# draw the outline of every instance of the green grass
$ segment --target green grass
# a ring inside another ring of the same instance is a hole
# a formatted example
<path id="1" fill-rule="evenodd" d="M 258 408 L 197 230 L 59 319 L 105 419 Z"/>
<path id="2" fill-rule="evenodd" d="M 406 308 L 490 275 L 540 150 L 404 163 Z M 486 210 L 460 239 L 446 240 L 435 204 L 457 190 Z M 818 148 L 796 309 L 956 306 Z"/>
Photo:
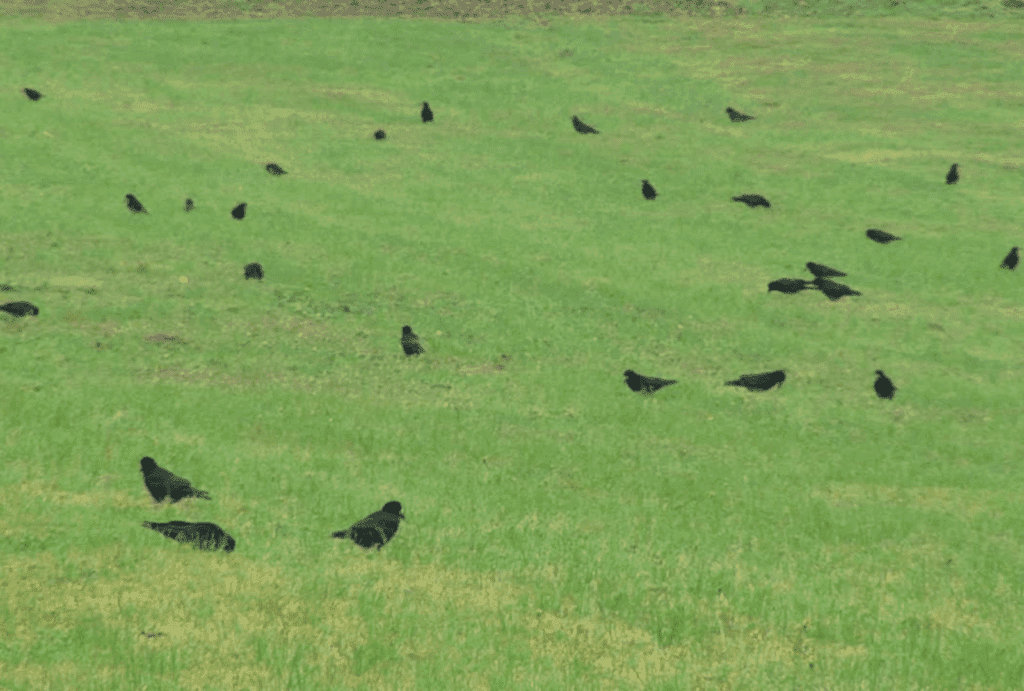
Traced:
<path id="1" fill-rule="evenodd" d="M 7 95 L 0 99 L 1 282 L 16 288 L 0 298 L 37 303 L 39 318 L 0 318 L 0 687 L 14 689 L 1012 689 L 1024 684 L 1021 511 L 1021 273 L 997 269 L 1009 247 L 1021 243 L 1020 12 L 994 4 L 864 5 L 869 18 L 844 16 L 852 5 L 747 3 L 743 16 L 683 5 L 674 15 L 563 17 L 543 13 L 470 23 L 366 18 L 199 21 L 44 21 L 22 14 L 0 24 Z M 372 554 L 328 536 L 395 498 L 408 516 L 392 543 Z M 239 541 L 232 555 L 196 552 L 141 527 L 141 520 L 215 521 Z M 807 260 L 842 268 L 862 298 L 765 294 L 768 280 L 805 274 Z M 154 508 L 137 469 L 146 454 L 214 497 Z M 760 395 L 721 385 L 727 378 L 783 367 L 790 373 L 783 388 Z M 681 381 L 647 399 L 621 382 L 624 368 Z M 398 338 L 407 322 L 419 333 L 427 355 L 405 359 Z M 870 386 L 879 367 L 900 387 L 894 402 L 877 400 Z M 729 198 L 748 191 L 768 196 L 773 208 L 751 210 Z M 906 238 L 885 248 L 863 237 L 874 226 Z M 124 206 L 124 193 L 136 193 L 151 213 L 135 217 Z M 574 112 L 602 133 L 581 138 L 568 122 Z M 248 261 L 263 262 L 265 282 L 241 280 Z M 727 121 L 726 104 L 759 118 L 739 126 Z M 644 202 L 639 179 L 649 178 L 661 196 Z M 960 184 L 943 184 L 951 162 L 961 163 Z M 418 121 L 424 98 L 437 114 L 431 126 Z M 46 94 L 37 104 L 16 93 L 24 85 Z M 240 200 L 250 204 L 242 223 L 228 214 Z M 276 179 L 262 169 L 271 160 L 289 172 Z"/>

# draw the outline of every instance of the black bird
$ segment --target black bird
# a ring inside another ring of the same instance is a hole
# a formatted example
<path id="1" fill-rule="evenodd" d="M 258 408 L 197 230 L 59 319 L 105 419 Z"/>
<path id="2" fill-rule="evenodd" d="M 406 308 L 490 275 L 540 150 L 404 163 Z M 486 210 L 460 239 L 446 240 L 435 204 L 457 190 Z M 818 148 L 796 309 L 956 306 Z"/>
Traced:
<path id="1" fill-rule="evenodd" d="M 409 325 L 404 325 L 402 331 L 401 344 L 404 351 L 407 356 L 417 355 L 425 352 L 424 348 L 420 345 L 418 336 L 414 333 Z"/>
<path id="2" fill-rule="evenodd" d="M 399 527 L 400 520 L 405 518 L 400 502 L 390 501 L 384 505 L 381 510 L 373 513 L 354 524 L 349 528 L 332 534 L 332 538 L 351 539 L 366 550 L 376 546 L 378 550 L 393 538 Z"/>
<path id="3" fill-rule="evenodd" d="M 184 544 L 190 544 L 194 547 L 202 550 L 215 551 L 222 548 L 229 553 L 235 550 L 236 541 L 216 524 L 207 522 L 195 523 L 180 521 L 173 521 L 162 523 L 144 521 L 141 525 L 161 533 L 169 538 Z"/>
<path id="4" fill-rule="evenodd" d="M 882 370 L 875 370 L 877 377 L 874 383 L 874 388 L 878 397 L 892 400 L 897 389 L 892 381 L 886 376 Z"/>
<path id="5" fill-rule="evenodd" d="M 29 99 L 33 101 L 37 101 L 44 96 L 40 92 L 39 91 L 27 87 L 22 90 Z"/>
<path id="6" fill-rule="evenodd" d="M 246 211 L 247 203 L 242 203 L 232 209 L 231 213 L 232 217 L 238 220 L 242 220 L 245 216 Z"/>
<path id="7" fill-rule="evenodd" d="M 666 386 L 677 383 L 677 380 L 669 380 L 641 375 L 630 369 L 624 372 L 625 379 L 624 382 L 632 391 L 644 394 L 649 395 Z"/>
<path id="8" fill-rule="evenodd" d="M 376 140 L 382 140 L 386 138 L 386 134 L 384 130 L 383 129 L 379 129 L 373 133 Z"/>
<path id="9" fill-rule="evenodd" d="M 1016 268 L 1019 262 L 1019 247 L 1014 246 L 1001 263 L 1001 268 L 1006 268 L 1012 270 Z"/>
<path id="10" fill-rule="evenodd" d="M 730 107 L 726 107 L 726 111 L 729 117 L 732 122 L 742 122 L 751 120 L 756 118 L 751 116 L 743 114 Z"/>
<path id="11" fill-rule="evenodd" d="M 811 282 L 832 301 L 838 300 L 844 296 L 861 296 L 860 292 L 856 291 L 845 285 L 820 276 Z"/>
<path id="12" fill-rule="evenodd" d="M 189 481 L 157 465 L 154 459 L 148 456 L 141 459 L 140 464 L 144 479 L 145 486 L 157 503 L 169 495 L 173 504 L 184 498 L 193 497 L 210 500 L 210 496 L 207 492 L 194 488 Z"/>
<path id="13" fill-rule="evenodd" d="M 806 267 L 816 278 L 831 277 L 844 277 L 848 274 L 827 266 L 811 262 L 807 262 Z"/>
<path id="14" fill-rule="evenodd" d="M 266 166 L 266 170 L 273 175 L 278 176 L 282 175 L 287 173 L 281 167 L 274 163 L 268 163 Z"/>
<path id="15" fill-rule="evenodd" d="M 424 123 L 433 122 L 433 112 L 429 106 L 428 102 L 423 102 L 423 106 L 421 110 L 421 118 Z"/>
<path id="16" fill-rule="evenodd" d="M 11 302 L 0 305 L 0 311 L 6 312 L 16 317 L 22 317 L 30 315 L 35 316 L 39 315 L 39 308 L 30 303 L 23 301 Z"/>
<path id="17" fill-rule="evenodd" d="M 599 132 L 592 127 L 584 123 L 574 114 L 572 117 L 572 122 L 575 130 L 581 134 L 598 134 Z"/>
<path id="18" fill-rule="evenodd" d="M 189 212 L 194 209 L 194 201 L 190 198 L 186 198 L 184 208 L 185 212 Z"/>
<path id="19" fill-rule="evenodd" d="M 642 182 L 642 192 L 645 199 L 649 200 L 653 200 L 656 198 L 657 194 L 653 186 L 649 182 L 648 180 L 644 179 Z"/>
<path id="20" fill-rule="evenodd" d="M 784 370 L 779 370 L 775 371 L 757 374 L 743 375 L 736 380 L 724 382 L 726 385 L 737 386 L 742 386 L 746 388 L 750 391 L 765 391 L 770 389 L 777 385 L 781 387 L 786 378 Z"/>
<path id="21" fill-rule="evenodd" d="M 129 210 L 135 213 L 148 213 L 139 200 L 134 195 L 129 193 L 125 197 Z"/>
<path id="22" fill-rule="evenodd" d="M 246 280 L 253 279 L 262 280 L 264 277 L 264 272 L 260 263 L 256 262 L 248 263 L 244 268 L 244 276 Z"/>
<path id="23" fill-rule="evenodd" d="M 742 202 L 749 206 L 747 207 L 754 208 L 758 206 L 762 206 L 766 208 L 770 208 L 770 204 L 767 199 L 760 195 L 752 194 L 747 194 L 743 195 L 732 197 L 732 201 Z"/>
<path id="24" fill-rule="evenodd" d="M 959 179 L 958 168 L 958 164 L 954 163 L 947 174 L 946 179 L 946 184 L 952 185 L 956 183 Z"/>
<path id="25" fill-rule="evenodd" d="M 867 237 L 881 244 L 887 244 L 893 241 L 901 240 L 901 238 L 881 230 L 875 229 L 868 229 L 866 232 Z"/>
<path id="26" fill-rule="evenodd" d="M 787 278 L 783 278 L 768 283 L 768 292 L 776 291 L 789 294 L 795 294 L 807 289 L 817 288 L 811 284 L 811 282 L 803 279 Z"/>

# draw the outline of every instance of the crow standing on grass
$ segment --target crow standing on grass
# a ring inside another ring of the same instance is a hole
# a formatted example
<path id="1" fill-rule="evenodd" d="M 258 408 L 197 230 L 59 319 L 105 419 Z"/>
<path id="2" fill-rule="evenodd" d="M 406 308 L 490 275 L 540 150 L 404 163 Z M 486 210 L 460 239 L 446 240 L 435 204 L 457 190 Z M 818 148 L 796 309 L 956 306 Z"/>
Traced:
<path id="1" fill-rule="evenodd" d="M 891 400 L 897 390 L 892 381 L 886 376 L 882 370 L 875 370 L 877 377 L 874 386 L 875 391 L 878 397 Z"/>
<path id="2" fill-rule="evenodd" d="M 141 203 L 134 195 L 129 193 L 125 197 L 127 206 L 132 213 L 148 213 Z"/>
<path id="3" fill-rule="evenodd" d="M 730 107 L 726 107 L 726 111 L 729 117 L 732 122 L 742 122 L 751 120 L 756 118 L 751 116 L 743 114 Z"/>
<path id="4" fill-rule="evenodd" d="M 244 276 L 245 280 L 252 279 L 262 280 L 264 277 L 264 272 L 260 263 L 256 262 L 248 263 L 244 268 Z"/>
<path id="5" fill-rule="evenodd" d="M 784 370 L 778 370 L 770 372 L 756 374 L 742 375 L 736 380 L 725 382 L 725 385 L 746 387 L 749 391 L 766 391 L 777 385 L 780 389 L 786 378 Z"/>
<path id="6" fill-rule="evenodd" d="M 274 176 L 279 176 L 287 173 L 281 167 L 274 163 L 268 163 L 266 166 L 266 170 Z"/>
<path id="7" fill-rule="evenodd" d="M 384 505 L 381 510 L 373 513 L 354 524 L 349 528 L 332 534 L 332 538 L 351 539 L 359 546 L 365 549 L 369 549 L 376 546 L 378 550 L 393 538 L 399 527 L 400 520 L 405 518 L 400 502 L 390 501 Z"/>
<path id="8" fill-rule="evenodd" d="M 31 88 L 26 87 L 22 90 L 29 99 L 33 101 L 37 101 L 43 97 L 41 93 Z"/>
<path id="9" fill-rule="evenodd" d="M 572 119 L 573 126 L 576 131 L 581 134 L 598 134 L 599 132 L 592 127 L 584 123 L 575 115 L 573 114 Z"/>
<path id="10" fill-rule="evenodd" d="M 242 220 L 245 216 L 246 211 L 247 203 L 241 203 L 231 210 L 231 216 L 237 220 Z"/>
<path id="11" fill-rule="evenodd" d="M 184 208 L 185 212 L 191 212 L 194 208 L 194 201 L 190 198 L 186 198 Z"/>
<path id="12" fill-rule="evenodd" d="M 653 186 L 649 182 L 648 180 L 644 179 L 642 182 L 642 192 L 645 199 L 649 200 L 653 200 L 656 198 L 657 194 Z"/>
<path id="13" fill-rule="evenodd" d="M 887 244 L 893 241 L 901 240 L 901 238 L 881 230 L 877 229 L 868 229 L 866 232 L 867 237 L 872 240 L 881 244 Z"/>
<path id="14" fill-rule="evenodd" d="M 386 134 L 384 130 L 383 129 L 379 129 L 374 132 L 374 136 L 376 140 L 382 140 L 386 138 Z"/>
<path id="15" fill-rule="evenodd" d="M 433 112 L 429 106 L 428 102 L 423 102 L 423 106 L 421 110 L 421 118 L 424 123 L 432 122 L 434 117 Z"/>
<path id="16" fill-rule="evenodd" d="M 946 179 L 946 184 L 951 185 L 956 183 L 959 179 L 958 168 L 958 164 L 954 163 L 951 167 L 947 174 Z"/>
<path id="17" fill-rule="evenodd" d="M 1016 268 L 1019 262 L 1019 247 L 1014 246 L 1001 263 L 1000 267 L 1012 270 Z"/>
<path id="18" fill-rule="evenodd" d="M 861 293 L 845 285 L 820 276 L 811 282 L 824 294 L 832 301 L 836 301 L 845 296 L 860 296 Z"/>
<path id="19" fill-rule="evenodd" d="M 807 262 L 806 267 L 816 278 L 833 277 L 844 277 L 848 274 L 833 268 L 813 262 Z"/>
<path id="20" fill-rule="evenodd" d="M 184 544 L 190 544 L 194 547 L 202 550 L 215 551 L 222 548 L 229 553 L 235 549 L 236 544 L 235 540 L 216 524 L 204 522 L 198 523 L 192 523 L 181 521 L 173 521 L 162 523 L 144 521 L 141 525 L 159 532 L 169 538 Z"/>
<path id="21" fill-rule="evenodd" d="M 677 383 L 677 380 L 669 380 L 641 375 L 630 369 L 624 372 L 624 382 L 632 391 L 644 394 L 649 395 L 666 386 Z"/>
<path id="22" fill-rule="evenodd" d="M 207 492 L 194 488 L 188 480 L 180 477 L 156 464 L 155 460 L 148 456 L 141 459 L 140 464 L 146 487 L 156 502 L 160 502 L 167 496 L 171 496 L 171 504 L 184 498 L 193 497 L 210 500 L 210 496 Z"/>
<path id="23" fill-rule="evenodd" d="M 404 325 L 402 331 L 401 344 L 404 351 L 407 356 L 417 355 L 425 353 L 424 348 L 420 345 L 418 337 L 412 330 L 410 325 Z"/>
<path id="24" fill-rule="evenodd" d="M 795 294 L 804 290 L 817 288 L 811 282 L 804 279 L 786 278 L 782 278 L 768 283 L 768 292 L 776 291 L 788 294 Z"/>
<path id="25" fill-rule="evenodd" d="M 753 208 L 760 206 L 767 208 L 770 208 L 770 204 L 766 198 L 760 195 L 754 194 L 746 194 L 732 197 L 732 200 L 735 201 L 745 203 L 748 207 Z"/>
<path id="26" fill-rule="evenodd" d="M 30 315 L 35 316 L 39 315 L 39 308 L 30 303 L 25 301 L 18 301 L 16 302 L 11 302 L 0 305 L 0 311 L 6 312 L 16 317 L 22 317 Z"/>

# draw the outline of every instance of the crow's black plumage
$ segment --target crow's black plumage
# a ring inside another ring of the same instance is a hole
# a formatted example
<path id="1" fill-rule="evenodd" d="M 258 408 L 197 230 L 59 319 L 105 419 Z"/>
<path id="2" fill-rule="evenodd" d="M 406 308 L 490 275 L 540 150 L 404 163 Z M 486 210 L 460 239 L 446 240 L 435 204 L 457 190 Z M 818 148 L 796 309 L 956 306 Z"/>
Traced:
<path id="1" fill-rule="evenodd" d="M 424 123 L 432 122 L 434 117 L 433 112 L 429 106 L 428 102 L 423 102 L 423 106 L 421 110 L 421 118 Z"/>
<path id="2" fill-rule="evenodd" d="M 753 208 L 760 206 L 767 208 L 770 208 L 770 204 L 766 198 L 760 195 L 752 194 L 745 194 L 737 196 L 731 198 L 734 201 L 745 203 L 748 207 Z"/>
<path id="3" fill-rule="evenodd" d="M 0 311 L 8 313 L 16 317 L 22 317 L 30 315 L 34 316 L 38 316 L 40 310 L 34 305 L 25 301 L 8 302 L 0 306 Z"/>
<path id="4" fill-rule="evenodd" d="M 425 352 L 424 348 L 420 345 L 418 337 L 412 330 L 410 325 L 405 325 L 402 329 L 401 345 L 406 355 L 408 356 L 421 354 Z"/>
<path id="5" fill-rule="evenodd" d="M 264 272 L 260 263 L 256 262 L 248 263 L 244 268 L 244 276 L 245 280 L 252 279 L 262 280 L 264 277 Z"/>
<path id="6" fill-rule="evenodd" d="M 955 184 L 959 179 L 958 168 L 958 164 L 954 163 L 951 167 L 947 174 L 946 179 L 946 184 Z"/>
<path id="7" fill-rule="evenodd" d="M 194 208 L 194 201 L 190 198 L 186 198 L 185 202 L 184 207 L 185 212 L 191 212 Z"/>
<path id="8" fill-rule="evenodd" d="M 576 131 L 581 134 L 598 134 L 599 132 L 592 127 L 584 123 L 575 115 L 573 114 L 572 119 L 573 126 Z"/>
<path id="9" fill-rule="evenodd" d="M 386 134 L 384 130 L 383 129 L 379 129 L 374 132 L 374 138 L 378 140 L 382 140 L 386 138 Z"/>
<path id="10" fill-rule="evenodd" d="M 778 370 L 776 371 L 746 375 L 742 375 L 736 380 L 724 382 L 726 385 L 735 386 L 741 386 L 746 388 L 750 391 L 766 391 L 777 385 L 781 387 L 786 378 L 785 370 Z"/>
<path id="11" fill-rule="evenodd" d="M 1014 246 L 1003 260 L 1000 266 L 1002 268 L 1006 268 L 1012 270 L 1016 268 L 1019 262 L 1019 247 Z"/>
<path id="12" fill-rule="evenodd" d="M 274 163 L 268 163 L 266 166 L 266 170 L 273 175 L 278 176 L 282 175 L 287 173 L 281 167 Z"/>
<path id="13" fill-rule="evenodd" d="M 145 486 L 157 503 L 170 496 L 172 504 L 184 498 L 193 497 L 210 500 L 210 496 L 207 492 L 194 488 L 188 480 L 180 477 L 156 464 L 155 460 L 148 456 L 142 458 L 140 462 L 140 469 L 143 475 Z"/>
<path id="14" fill-rule="evenodd" d="M 817 288 L 811 284 L 811 282 L 803 279 L 789 278 L 782 278 L 768 283 L 768 292 L 776 291 L 789 294 L 795 294 L 807 289 Z"/>
<path id="15" fill-rule="evenodd" d="M 751 116 L 743 114 L 730 107 L 726 107 L 726 111 L 729 117 L 732 122 L 742 122 L 751 120 L 756 118 Z"/>
<path id="16" fill-rule="evenodd" d="M 886 376 L 882 370 L 875 370 L 877 377 L 874 383 L 874 388 L 878 397 L 892 400 L 897 389 L 896 389 L 892 381 Z"/>
<path id="17" fill-rule="evenodd" d="M 381 510 L 373 513 L 354 524 L 349 528 L 332 534 L 332 538 L 351 539 L 366 550 L 376 546 L 378 550 L 391 540 L 398 530 L 401 519 L 405 519 L 400 502 L 390 501 L 384 505 Z"/>
<path id="18" fill-rule="evenodd" d="M 867 237 L 876 242 L 883 244 L 887 244 L 893 241 L 901 240 L 901 238 L 881 230 L 877 229 L 868 229 L 866 232 Z"/>
<path id="19" fill-rule="evenodd" d="M 642 182 L 642 192 L 645 199 L 649 200 L 653 200 L 656 198 L 657 194 L 653 186 L 649 182 L 648 180 L 644 179 Z"/>
<path id="20" fill-rule="evenodd" d="M 26 87 L 22 90 L 29 99 L 33 101 L 37 101 L 44 96 L 41 93 L 34 89 Z"/>
<path id="21" fill-rule="evenodd" d="M 807 262 L 806 267 L 816 278 L 831 277 L 844 277 L 848 274 L 833 268 L 813 262 Z"/>
<path id="22" fill-rule="evenodd" d="M 832 301 L 838 300 L 845 296 L 860 296 L 861 293 L 845 285 L 820 276 L 811 282 Z"/>
<path id="23" fill-rule="evenodd" d="M 128 209 L 134 213 L 148 213 L 141 203 L 134 195 L 129 193 L 125 197 Z"/>
<path id="24" fill-rule="evenodd" d="M 650 377 L 639 374 L 630 369 L 624 372 L 624 383 L 633 391 L 649 395 L 666 386 L 677 383 L 677 380 L 670 380 L 654 377 Z"/>
<path id="25" fill-rule="evenodd" d="M 245 216 L 246 211 L 247 203 L 241 203 L 231 210 L 231 216 L 237 220 L 242 220 Z"/>
<path id="26" fill-rule="evenodd" d="M 229 553 L 235 550 L 236 541 L 216 524 L 207 522 L 193 523 L 181 521 L 172 521 L 163 523 L 144 521 L 141 525 L 159 532 L 169 538 L 184 544 L 189 544 L 201 550 L 214 551 L 222 548 Z"/>

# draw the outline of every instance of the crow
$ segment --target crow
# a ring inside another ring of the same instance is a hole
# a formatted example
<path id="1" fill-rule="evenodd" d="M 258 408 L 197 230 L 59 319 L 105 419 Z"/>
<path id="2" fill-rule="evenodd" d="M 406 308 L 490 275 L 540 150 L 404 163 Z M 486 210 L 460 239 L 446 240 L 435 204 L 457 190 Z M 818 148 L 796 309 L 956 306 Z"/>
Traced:
<path id="1" fill-rule="evenodd" d="M 1002 261 L 1000 268 L 1006 268 L 1012 270 L 1016 268 L 1019 262 L 1019 247 L 1014 246 Z"/>
<path id="2" fill-rule="evenodd" d="M 725 382 L 725 385 L 736 386 L 742 386 L 746 388 L 750 391 L 766 391 L 777 385 L 781 387 L 786 378 L 784 370 L 775 371 L 757 374 L 743 375 L 736 380 Z"/>
<path id="3" fill-rule="evenodd" d="M 23 301 L 11 302 L 0 305 L 0 311 L 6 312 L 16 317 L 22 317 L 30 315 L 35 316 L 39 315 L 39 308 L 30 303 Z"/>
<path id="4" fill-rule="evenodd" d="M 386 134 L 384 130 L 383 129 L 379 129 L 373 133 L 376 140 L 382 140 L 386 138 Z"/>
<path id="5" fill-rule="evenodd" d="M 656 198 L 657 194 L 653 186 L 649 182 L 648 180 L 644 179 L 642 182 L 642 192 L 645 199 L 649 200 L 653 200 Z"/>
<path id="6" fill-rule="evenodd" d="M 232 217 L 238 220 L 242 220 L 245 216 L 246 211 L 247 203 L 242 203 L 232 209 L 231 213 Z"/>
<path id="7" fill-rule="evenodd" d="M 281 167 L 274 163 L 268 163 L 266 166 L 266 170 L 274 176 L 279 176 L 287 173 Z"/>
<path id="8" fill-rule="evenodd" d="M 424 123 L 433 122 L 433 112 L 427 102 L 423 102 L 423 106 L 421 110 L 421 118 Z"/>
<path id="9" fill-rule="evenodd" d="M 677 383 L 677 380 L 669 380 L 641 375 L 630 369 L 624 372 L 625 379 L 624 382 L 632 391 L 644 394 L 649 395 L 666 386 Z"/>
<path id="10" fill-rule="evenodd" d="M 573 114 L 572 119 L 573 126 L 576 131 L 581 134 L 598 134 L 599 132 L 592 127 L 584 123 L 575 115 Z"/>
<path id="11" fill-rule="evenodd" d="M 43 97 L 41 93 L 31 88 L 26 87 L 22 90 L 29 99 L 33 101 L 37 101 Z"/>
<path id="12" fill-rule="evenodd" d="M 811 282 L 803 279 L 787 278 L 783 278 L 768 283 L 768 292 L 776 291 L 789 294 L 795 294 L 807 289 L 817 288 L 811 284 Z"/>
<path id="13" fill-rule="evenodd" d="M 875 229 L 870 229 L 865 232 L 868 238 L 881 244 L 887 244 L 893 241 L 901 240 L 901 238 L 881 230 Z"/>
<path id="14" fill-rule="evenodd" d="M 877 377 L 874 383 L 874 388 L 878 397 L 892 400 L 897 389 L 892 381 L 886 376 L 882 370 L 875 370 Z"/>
<path id="15" fill-rule="evenodd" d="M 419 342 L 418 336 L 414 333 L 409 325 L 405 325 L 402 329 L 401 345 L 406 355 L 409 356 L 425 353 L 424 349 Z"/>
<path id="16" fill-rule="evenodd" d="M 831 277 L 845 277 L 847 274 L 838 270 L 826 266 L 812 262 L 807 262 L 806 267 L 816 278 Z"/>
<path id="17" fill-rule="evenodd" d="M 252 279 L 262 280 L 264 277 L 264 272 L 260 263 L 256 262 L 248 263 L 244 268 L 244 276 L 245 280 Z"/>
<path id="18" fill-rule="evenodd" d="M 236 541 L 215 524 L 206 522 L 196 523 L 190 523 L 182 521 L 173 521 L 162 523 L 144 521 L 141 525 L 161 533 L 169 538 L 184 544 L 190 544 L 194 547 L 202 550 L 215 551 L 222 548 L 229 553 L 235 550 Z"/>
<path id="19" fill-rule="evenodd" d="M 946 184 L 951 185 L 956 183 L 959 179 L 958 168 L 958 164 L 954 163 L 947 174 L 946 179 Z"/>
<path id="20" fill-rule="evenodd" d="M 141 459 L 140 464 L 144 479 L 145 486 L 156 502 L 160 502 L 169 495 L 173 504 L 184 498 L 193 497 L 210 500 L 210 496 L 207 492 L 194 488 L 189 481 L 176 475 L 169 471 L 158 466 L 153 458 L 146 456 Z"/>
<path id="21" fill-rule="evenodd" d="M 767 199 L 760 195 L 752 194 L 747 194 L 743 195 L 732 197 L 732 201 L 742 202 L 749 206 L 747 207 L 754 208 L 758 206 L 762 206 L 766 208 L 770 208 L 770 204 Z"/>
<path id="22" fill-rule="evenodd" d="M 194 201 L 190 198 L 186 198 L 184 208 L 185 212 L 189 212 L 194 209 Z"/>
<path id="23" fill-rule="evenodd" d="M 820 276 L 811 282 L 832 301 L 838 300 L 845 296 L 861 296 L 860 292 L 856 291 L 845 285 Z"/>
<path id="24" fill-rule="evenodd" d="M 134 195 L 129 193 L 125 197 L 128 208 L 134 213 L 148 213 L 139 200 Z"/>
<path id="25" fill-rule="evenodd" d="M 729 117 L 732 122 L 742 122 L 751 120 L 756 118 L 751 116 L 743 114 L 730 107 L 726 107 L 726 111 Z"/>
<path id="26" fill-rule="evenodd" d="M 400 502 L 394 501 L 388 501 L 381 510 L 373 513 L 354 524 L 350 528 L 332 533 L 332 538 L 351 539 L 359 546 L 368 549 L 376 546 L 379 551 L 397 532 L 401 519 L 405 519 Z"/>

